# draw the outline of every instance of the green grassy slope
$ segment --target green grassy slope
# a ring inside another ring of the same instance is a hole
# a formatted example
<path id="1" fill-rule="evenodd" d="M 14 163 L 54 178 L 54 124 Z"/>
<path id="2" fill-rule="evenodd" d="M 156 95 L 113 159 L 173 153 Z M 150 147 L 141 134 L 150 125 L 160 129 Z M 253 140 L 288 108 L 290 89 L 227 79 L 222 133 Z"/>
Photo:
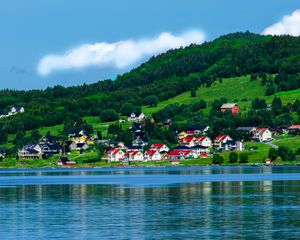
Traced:
<path id="1" fill-rule="evenodd" d="M 275 96 L 276 95 L 265 96 L 266 86 L 262 86 L 259 80 L 250 81 L 250 76 L 243 76 L 245 77 L 232 78 L 228 78 L 222 79 L 222 82 L 216 82 L 210 87 L 204 87 L 198 88 L 195 98 L 192 98 L 189 91 L 183 93 L 177 96 L 161 102 L 155 107 L 144 106 L 142 110 L 146 115 L 150 115 L 162 109 L 170 104 L 190 104 L 199 101 L 201 98 L 207 102 L 212 102 L 223 97 L 227 98 L 228 102 L 233 102 L 237 101 L 239 105 L 242 112 L 249 108 L 253 99 L 258 97 L 266 99 L 267 103 L 271 103 Z M 300 90 L 291 91 L 275 94 L 281 97 L 283 104 L 292 103 L 297 99 L 300 98 Z"/>

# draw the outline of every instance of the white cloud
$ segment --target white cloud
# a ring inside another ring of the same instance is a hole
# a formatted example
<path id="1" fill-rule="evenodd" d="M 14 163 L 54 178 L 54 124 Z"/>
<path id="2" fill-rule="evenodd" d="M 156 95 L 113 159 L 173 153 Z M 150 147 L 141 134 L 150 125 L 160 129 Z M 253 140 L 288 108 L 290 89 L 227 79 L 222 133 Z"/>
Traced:
<path id="1" fill-rule="evenodd" d="M 299 36 L 300 34 L 300 9 L 299 9 L 295 11 L 290 15 L 287 15 L 282 18 L 281 21 L 278 22 L 266 28 L 263 32 L 263 34 L 268 35 L 286 35 Z"/>
<path id="2" fill-rule="evenodd" d="M 106 68 L 110 67 L 119 69 L 123 69 L 133 65 L 144 58 L 160 53 L 173 48 L 177 48 L 183 46 L 187 46 L 193 43 L 201 43 L 204 41 L 205 37 L 203 33 L 199 31 L 188 31 L 181 35 L 176 36 L 168 32 L 164 32 L 155 38 L 138 40 L 126 40 L 113 43 L 99 42 L 92 44 L 85 44 L 69 50 L 61 55 L 51 54 L 46 56 L 41 59 L 38 65 L 38 72 L 42 75 L 47 75 L 58 70 L 75 69 L 79 69 L 91 66 L 94 66 L 100 68 Z"/>

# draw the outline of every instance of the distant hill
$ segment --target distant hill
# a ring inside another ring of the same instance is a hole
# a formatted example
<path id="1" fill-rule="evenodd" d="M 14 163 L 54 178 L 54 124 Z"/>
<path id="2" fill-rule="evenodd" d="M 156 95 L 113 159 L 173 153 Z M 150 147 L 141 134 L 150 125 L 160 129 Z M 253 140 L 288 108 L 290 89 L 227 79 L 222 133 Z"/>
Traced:
<path id="1" fill-rule="evenodd" d="M 215 90 L 214 83 L 224 79 L 231 78 L 230 83 L 235 84 L 235 77 L 237 80 L 236 84 L 239 85 L 239 79 L 243 76 L 261 81 L 256 87 L 258 95 L 274 96 L 278 92 L 298 89 L 300 85 L 299 77 L 300 67 L 300 38 L 288 36 L 265 36 L 247 32 L 228 34 L 210 42 L 206 42 L 200 45 L 193 44 L 185 48 L 175 49 L 151 58 L 132 71 L 117 77 L 116 81 L 108 80 L 100 81 L 94 84 L 70 87 L 57 86 L 43 90 L 22 91 L 4 90 L 0 91 L 0 109 L 4 112 L 12 106 L 22 106 L 26 109 L 24 114 L 16 116 L 0 121 L 4 131 L 11 133 L 64 123 L 70 120 L 75 121 L 84 116 L 99 116 L 104 110 L 111 109 L 123 115 L 131 111 L 139 110 L 143 107 L 148 113 L 153 113 L 155 108 L 144 106 L 162 106 L 175 101 L 180 102 L 181 97 L 189 95 L 190 91 L 195 91 L 198 99 L 205 93 L 208 97 L 210 86 Z M 222 95 L 230 95 L 231 88 L 225 85 L 228 80 L 224 80 L 224 85 L 220 84 Z M 247 80 L 243 86 L 244 89 L 251 88 L 251 82 Z M 188 101 L 182 100 L 188 104 L 193 103 Z M 235 97 L 239 100 L 243 99 L 239 96 Z M 251 99 L 256 94 L 252 92 Z"/>

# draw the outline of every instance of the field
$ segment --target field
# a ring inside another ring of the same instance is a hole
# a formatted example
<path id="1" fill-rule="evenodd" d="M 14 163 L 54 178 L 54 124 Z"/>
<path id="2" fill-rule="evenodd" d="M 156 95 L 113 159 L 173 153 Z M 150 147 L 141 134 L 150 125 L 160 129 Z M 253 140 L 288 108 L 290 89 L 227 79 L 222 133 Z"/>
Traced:
<path id="1" fill-rule="evenodd" d="M 144 106 L 142 110 L 145 114 L 149 116 L 154 113 L 162 109 L 168 105 L 176 103 L 179 104 L 190 104 L 198 101 L 202 99 L 209 103 L 214 101 L 223 97 L 227 98 L 228 102 L 236 102 L 240 105 L 241 112 L 245 112 L 251 105 L 252 100 L 258 97 L 266 99 L 267 103 L 271 103 L 275 96 L 276 95 L 265 96 L 266 86 L 262 86 L 259 80 L 250 81 L 250 76 L 243 76 L 245 77 L 233 78 L 225 78 L 220 82 L 216 82 L 210 87 L 204 87 L 198 88 L 196 93 L 196 97 L 192 98 L 189 91 L 181 94 L 177 96 L 161 102 L 155 107 Z M 296 99 L 300 98 L 300 90 L 292 90 L 294 91 L 282 92 L 275 94 L 279 96 L 284 104 L 293 103 Z"/>
<path id="2" fill-rule="evenodd" d="M 300 136 L 295 136 L 297 137 L 283 139 L 275 141 L 272 143 L 278 146 L 285 146 L 290 148 L 294 151 L 298 150 L 300 147 Z"/>

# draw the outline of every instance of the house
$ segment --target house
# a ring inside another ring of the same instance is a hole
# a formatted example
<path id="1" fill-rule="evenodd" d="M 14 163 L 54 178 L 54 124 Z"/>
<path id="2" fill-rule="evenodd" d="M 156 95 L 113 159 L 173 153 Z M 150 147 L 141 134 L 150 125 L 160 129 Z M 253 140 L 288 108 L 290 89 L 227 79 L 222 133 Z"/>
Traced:
<path id="1" fill-rule="evenodd" d="M 43 137 L 42 137 L 39 143 L 42 144 L 54 144 L 59 143 L 59 138 L 55 136 L 47 135 Z"/>
<path id="2" fill-rule="evenodd" d="M 260 142 L 264 142 L 272 140 L 272 132 L 267 128 L 257 128 L 255 132 L 254 133 L 253 140 L 256 141 Z"/>
<path id="3" fill-rule="evenodd" d="M 147 145 L 149 141 L 149 139 L 145 137 L 137 137 L 134 141 L 133 139 L 132 146 L 141 146 L 143 147 Z"/>
<path id="4" fill-rule="evenodd" d="M 209 128 L 209 126 L 205 126 L 206 125 L 202 126 L 192 126 L 186 129 L 185 131 L 187 135 L 200 135 L 200 134 L 204 135 L 208 132 Z"/>
<path id="5" fill-rule="evenodd" d="M 158 150 L 160 152 L 169 152 L 170 149 L 169 148 L 166 144 L 157 143 L 159 144 L 152 144 L 150 147 L 150 149 Z"/>
<path id="6" fill-rule="evenodd" d="M 57 160 L 57 165 L 60 166 L 72 166 L 76 165 L 76 161 L 71 161 L 67 159 L 69 158 L 65 157 L 61 157 L 61 158 Z"/>
<path id="7" fill-rule="evenodd" d="M 143 147 L 141 146 L 135 146 L 129 145 L 125 145 L 124 149 L 127 151 L 131 150 L 138 151 L 142 151 L 143 149 Z"/>
<path id="8" fill-rule="evenodd" d="M 139 151 L 130 150 L 126 152 L 124 156 L 124 160 L 127 161 L 144 161 L 144 156 L 142 152 L 140 151 Z"/>
<path id="9" fill-rule="evenodd" d="M 171 119 L 166 119 L 162 124 L 162 125 L 167 126 L 171 126 L 173 123 Z"/>
<path id="10" fill-rule="evenodd" d="M 31 158 L 35 159 L 40 158 L 40 157 L 42 154 L 42 149 L 40 145 L 38 144 L 26 144 L 22 149 L 18 150 L 18 157 L 21 158 Z"/>
<path id="11" fill-rule="evenodd" d="M 12 107 L 10 111 L 6 114 L 0 115 L 0 118 L 4 118 L 9 117 L 15 115 L 19 113 L 24 113 L 24 111 L 25 111 L 23 107 Z"/>
<path id="12" fill-rule="evenodd" d="M 178 139 L 181 139 L 186 137 L 189 135 L 184 131 L 180 132 L 178 135 Z"/>
<path id="13" fill-rule="evenodd" d="M 87 135 L 83 134 L 74 134 L 71 136 L 71 140 L 76 143 L 85 143 L 87 141 L 88 137 Z"/>
<path id="14" fill-rule="evenodd" d="M 0 160 L 4 158 L 8 150 L 8 149 L 4 147 L 0 147 Z"/>
<path id="15" fill-rule="evenodd" d="M 256 131 L 256 127 L 239 127 L 235 129 L 238 131 L 239 131 L 254 134 L 252 133 Z"/>
<path id="16" fill-rule="evenodd" d="M 84 143 L 78 142 L 74 142 L 74 140 L 70 146 L 70 150 L 77 150 L 81 151 L 86 150 L 90 147 L 86 144 L 88 143 L 82 142 Z"/>
<path id="17" fill-rule="evenodd" d="M 238 114 L 239 112 L 239 108 L 237 103 L 226 103 L 222 105 L 220 109 L 221 112 L 231 111 L 234 114 Z"/>
<path id="18" fill-rule="evenodd" d="M 18 157 L 21 158 L 36 159 L 40 158 L 41 154 L 41 153 L 36 150 L 28 148 L 29 149 L 23 148 L 22 149 L 18 151 Z"/>
<path id="19" fill-rule="evenodd" d="M 128 117 L 128 122 L 141 122 L 145 120 L 146 116 L 141 112 L 135 112 L 131 113 Z"/>
<path id="20" fill-rule="evenodd" d="M 191 150 L 172 150 L 171 152 L 166 155 L 166 158 L 170 160 L 177 160 L 175 159 L 180 160 L 196 158 L 198 156 Z"/>
<path id="21" fill-rule="evenodd" d="M 201 145 L 198 145 L 191 147 L 191 150 L 194 151 L 192 152 L 198 156 L 201 156 L 203 154 L 207 154 L 204 156 L 208 157 L 206 156 L 210 153 L 210 149 L 207 147 Z"/>
<path id="22" fill-rule="evenodd" d="M 125 153 L 120 149 L 111 149 L 105 153 L 107 156 L 109 162 L 113 162 L 122 161 L 124 158 Z"/>
<path id="23" fill-rule="evenodd" d="M 178 147 L 171 149 L 174 150 L 191 150 L 191 148 L 186 146 L 178 145 L 180 146 L 176 146 Z"/>
<path id="24" fill-rule="evenodd" d="M 186 130 L 179 133 L 178 136 L 179 139 L 184 138 L 188 136 L 205 135 L 206 135 L 209 129 L 209 126 L 193 126 L 186 129 Z"/>
<path id="25" fill-rule="evenodd" d="M 179 139 L 179 143 L 182 145 L 190 147 L 192 147 L 196 145 L 196 137 L 192 136 L 186 136 L 186 137 Z"/>
<path id="26" fill-rule="evenodd" d="M 300 132 L 300 125 L 293 125 L 288 127 L 288 132 L 295 133 Z"/>
<path id="27" fill-rule="evenodd" d="M 8 114 L 9 116 L 14 115 L 20 113 L 24 113 L 25 109 L 24 111 L 24 107 L 12 107 L 9 113 Z"/>
<path id="28" fill-rule="evenodd" d="M 158 150 L 156 149 L 150 149 L 146 151 L 144 155 L 144 160 L 147 161 L 158 161 L 162 160 L 162 156 Z"/>
<path id="29" fill-rule="evenodd" d="M 223 134 L 219 135 L 214 139 L 214 144 L 213 144 L 215 148 L 220 149 L 222 149 L 224 144 L 228 141 L 232 141 L 232 139 L 229 135 Z"/>
<path id="30" fill-rule="evenodd" d="M 199 145 L 207 147 L 211 147 L 212 146 L 212 142 L 210 138 L 206 136 L 199 136 L 195 138 L 194 142 L 198 145 Z"/>
<path id="31" fill-rule="evenodd" d="M 55 143 L 56 144 L 43 143 L 45 144 L 40 144 L 40 145 L 42 149 L 42 153 L 45 154 L 57 154 L 62 153 L 62 149 L 60 145 L 61 144 Z"/>
<path id="32" fill-rule="evenodd" d="M 113 148 L 125 148 L 125 146 L 124 142 L 116 141 L 107 141 L 105 144 L 105 145 L 110 147 Z"/>
<path id="33" fill-rule="evenodd" d="M 95 143 L 95 141 L 93 139 L 89 138 L 86 140 L 87 145 L 94 145 Z"/>
<path id="34" fill-rule="evenodd" d="M 242 151 L 244 150 L 244 146 L 243 142 L 239 141 L 235 141 L 231 140 L 232 141 L 227 141 L 224 145 L 224 150 L 227 151 Z"/>

